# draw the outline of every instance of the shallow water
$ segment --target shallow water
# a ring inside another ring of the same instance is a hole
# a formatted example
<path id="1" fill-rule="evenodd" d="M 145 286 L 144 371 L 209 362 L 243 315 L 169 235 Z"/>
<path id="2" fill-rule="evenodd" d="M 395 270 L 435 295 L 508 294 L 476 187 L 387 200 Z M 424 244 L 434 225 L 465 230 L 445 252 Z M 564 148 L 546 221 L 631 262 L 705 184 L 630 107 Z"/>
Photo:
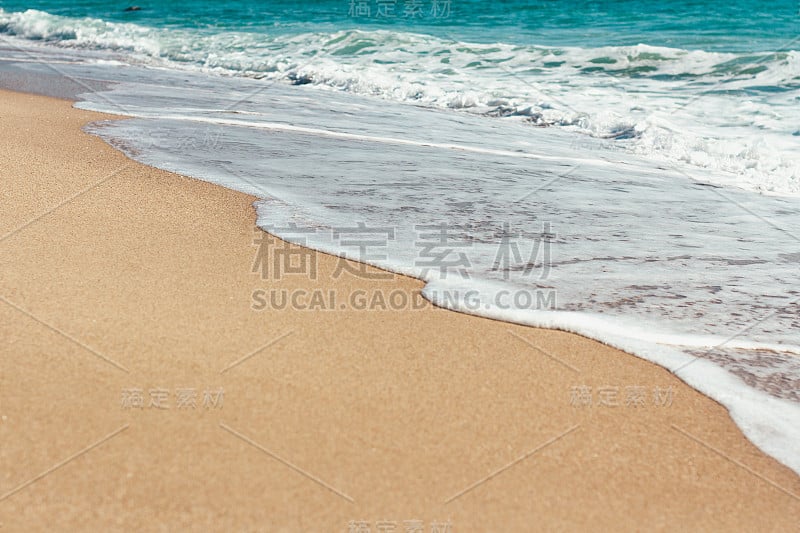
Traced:
<path id="1" fill-rule="evenodd" d="M 79 106 L 138 118 L 93 126 L 90 130 L 140 161 L 256 195 L 260 226 L 286 239 L 425 279 L 425 296 L 442 306 L 510 321 L 578 332 L 664 365 L 694 387 L 725 404 L 740 427 L 757 445 L 800 473 L 800 363 L 800 268 L 800 203 L 797 176 L 797 52 L 767 53 L 724 51 L 695 51 L 639 45 L 545 48 L 508 43 L 500 45 L 453 44 L 438 37 L 392 31 L 260 34 L 162 23 L 158 27 L 60 18 L 32 12 L 0 16 L 0 30 L 6 33 L 0 81 L 42 86 L 60 76 L 65 95 L 81 93 Z M 713 89 L 698 101 L 691 95 Z M 606 72 L 585 69 L 599 64 Z"/>

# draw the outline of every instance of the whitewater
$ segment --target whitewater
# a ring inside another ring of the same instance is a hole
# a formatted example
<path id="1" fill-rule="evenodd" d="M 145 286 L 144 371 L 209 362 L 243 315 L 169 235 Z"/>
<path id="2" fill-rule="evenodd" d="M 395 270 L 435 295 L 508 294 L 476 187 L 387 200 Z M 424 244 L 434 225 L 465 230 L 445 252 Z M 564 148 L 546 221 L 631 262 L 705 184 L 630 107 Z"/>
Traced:
<path id="1" fill-rule="evenodd" d="M 349 30 L 276 35 L 158 28 L 94 19 L 61 17 L 38 11 L 0 12 L 0 79 L 34 85 L 67 75 L 80 107 L 135 118 L 92 125 L 90 130 L 138 161 L 256 195 L 259 226 L 287 240 L 424 279 L 424 295 L 438 305 L 502 320 L 576 332 L 620 348 L 668 368 L 687 383 L 725 405 L 746 435 L 761 448 L 800 474 L 800 268 L 800 156 L 799 55 L 794 49 L 755 53 L 710 52 L 644 45 L 586 48 L 467 43 L 407 32 Z M 343 242 L 336 234 L 360 228 L 391 229 L 377 254 Z M 454 258 L 453 269 L 432 268 L 421 253 L 432 238 Z M 530 296 L 500 299 L 499 294 Z"/>

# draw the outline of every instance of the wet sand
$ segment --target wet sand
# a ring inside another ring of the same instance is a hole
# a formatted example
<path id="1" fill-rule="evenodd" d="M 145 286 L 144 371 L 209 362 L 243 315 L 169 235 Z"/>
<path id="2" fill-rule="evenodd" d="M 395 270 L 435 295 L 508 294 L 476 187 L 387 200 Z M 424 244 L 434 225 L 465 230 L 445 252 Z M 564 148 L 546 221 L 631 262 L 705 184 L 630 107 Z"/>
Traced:
<path id="1" fill-rule="evenodd" d="M 252 269 L 259 250 L 252 197 L 138 164 L 79 129 L 87 122 L 111 117 L 74 109 L 68 101 L 0 91 L 0 174 L 3 178 L 0 243 L 0 522 L 3 531 L 63 530 L 344 531 L 367 524 L 371 530 L 431 531 L 449 524 L 449 531 L 613 530 L 705 530 L 796 531 L 800 520 L 800 478 L 747 441 L 720 405 L 689 388 L 668 371 L 620 351 L 573 334 L 512 325 L 425 306 L 400 309 L 254 309 L 254 292 L 278 290 L 293 294 L 335 293 L 337 303 L 363 302 L 400 292 L 415 302 L 422 283 L 396 274 L 385 280 L 347 274 L 334 278 L 342 259 L 309 251 L 317 275 L 263 276 Z"/>

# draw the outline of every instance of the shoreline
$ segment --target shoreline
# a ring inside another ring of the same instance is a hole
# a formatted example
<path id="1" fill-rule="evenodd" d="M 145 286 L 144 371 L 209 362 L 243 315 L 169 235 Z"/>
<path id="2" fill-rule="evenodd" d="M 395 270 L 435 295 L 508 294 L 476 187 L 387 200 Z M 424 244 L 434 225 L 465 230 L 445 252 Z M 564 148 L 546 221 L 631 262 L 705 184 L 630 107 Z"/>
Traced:
<path id="1" fill-rule="evenodd" d="M 252 311 L 252 292 L 266 289 L 415 294 L 423 282 L 394 273 L 384 280 L 332 275 L 343 264 L 355 271 L 386 272 L 274 239 L 274 244 L 315 262 L 316 274 L 263 279 L 253 269 L 258 235 L 252 196 L 142 165 L 79 129 L 88 122 L 121 118 L 77 109 L 65 100 L 2 91 L 5 187 L 0 288 L 4 343 L 0 398 L 3 478 L 0 487 L 0 523 L 10 530 L 44 528 L 57 517 L 60 527 L 154 527 L 153 519 L 168 528 L 305 529 L 346 530 L 350 522 L 423 521 L 426 527 L 451 520 L 453 531 L 577 527 L 635 529 L 642 523 L 658 527 L 789 529 L 800 520 L 800 478 L 745 439 L 724 408 L 657 365 L 575 334 L 515 325 L 432 307 L 398 310 Z M 176 406 L 178 395 L 195 388 L 196 408 Z M 144 407 L 124 408 L 136 389 L 144 395 Z M 169 396 L 169 407 L 152 407 L 153 391 Z M 646 405 L 625 403 L 643 387 Z M 655 405 L 656 394 L 672 393 L 669 404 Z"/>

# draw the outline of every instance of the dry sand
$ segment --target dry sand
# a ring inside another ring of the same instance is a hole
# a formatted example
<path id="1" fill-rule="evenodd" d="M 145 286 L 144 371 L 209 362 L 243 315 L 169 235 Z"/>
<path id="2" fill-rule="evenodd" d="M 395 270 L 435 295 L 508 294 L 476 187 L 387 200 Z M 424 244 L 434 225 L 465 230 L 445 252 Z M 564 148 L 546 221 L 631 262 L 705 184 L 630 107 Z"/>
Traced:
<path id="1" fill-rule="evenodd" d="M 394 531 L 431 531 L 450 522 L 450 532 L 471 531 L 720 529 L 796 531 L 800 522 L 800 478 L 747 442 L 721 406 L 689 388 L 664 369 L 581 336 L 508 324 L 426 307 L 421 310 L 253 311 L 252 292 L 271 288 L 335 290 L 340 302 L 356 291 L 416 293 L 419 281 L 399 276 L 387 281 L 331 276 L 339 259 L 317 253 L 318 279 L 297 275 L 269 281 L 253 273 L 255 222 L 252 197 L 137 164 L 80 129 L 86 122 L 108 117 L 74 109 L 68 101 L 4 92 L 0 94 L 0 174 L 3 180 L 0 233 L 0 522 L 3 531 L 67 530 L 344 531 L 361 521 L 373 531 L 394 525 Z M 592 387 L 592 406 L 572 404 L 579 386 Z M 600 388 L 617 391 L 616 405 L 600 405 Z M 122 404 L 136 395 L 141 388 L 145 406 L 139 410 Z M 151 406 L 151 392 L 168 394 L 167 405 Z M 630 395 L 646 393 L 644 406 L 625 406 Z M 655 388 L 674 397 L 660 406 L 652 397 Z M 178 407 L 179 396 L 190 397 L 194 389 L 197 405 Z"/>

